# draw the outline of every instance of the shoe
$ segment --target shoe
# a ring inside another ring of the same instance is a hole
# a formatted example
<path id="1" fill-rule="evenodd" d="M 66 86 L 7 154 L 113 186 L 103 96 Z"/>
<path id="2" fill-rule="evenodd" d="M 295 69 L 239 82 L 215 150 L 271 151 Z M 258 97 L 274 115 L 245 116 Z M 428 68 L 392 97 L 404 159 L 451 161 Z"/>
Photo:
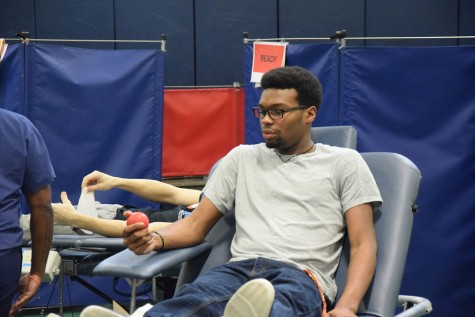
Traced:
<path id="1" fill-rule="evenodd" d="M 224 312 L 224 317 L 266 317 L 270 315 L 275 296 L 275 291 L 273 286 L 267 279 L 255 279 L 246 283 L 237 290 L 235 294 L 231 297 L 226 306 Z"/>
<path id="2" fill-rule="evenodd" d="M 145 313 L 153 307 L 154 306 L 148 303 L 143 306 L 140 307 L 133 312 L 134 313 L 129 316 L 131 317 L 143 317 Z"/>
<path id="3" fill-rule="evenodd" d="M 87 307 L 80 313 L 80 317 L 124 317 L 124 315 L 122 315 L 109 309 L 100 306 L 92 305 Z"/>

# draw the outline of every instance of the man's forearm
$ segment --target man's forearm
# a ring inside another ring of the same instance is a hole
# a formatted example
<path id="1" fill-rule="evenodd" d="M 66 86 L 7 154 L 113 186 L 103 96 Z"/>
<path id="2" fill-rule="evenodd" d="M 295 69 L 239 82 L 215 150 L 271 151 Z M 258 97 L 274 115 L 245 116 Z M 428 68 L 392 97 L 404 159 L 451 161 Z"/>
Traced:
<path id="1" fill-rule="evenodd" d="M 133 224 L 126 227 L 123 232 L 124 244 L 132 251 L 137 254 L 146 254 L 154 250 L 181 248 L 191 246 L 201 242 L 206 236 L 213 226 L 223 215 L 206 197 L 204 199 L 191 215 L 183 219 L 169 224 L 158 230 L 157 233 L 148 234 L 137 224 Z M 156 229 L 152 230 L 149 228 L 148 232 L 156 231 Z M 163 225 L 164 223 L 158 223 Z"/>
<path id="2" fill-rule="evenodd" d="M 50 199 L 51 195 L 49 185 L 37 192 L 26 196 L 31 210 L 30 227 L 32 243 L 32 265 L 30 274 L 35 274 L 41 277 L 43 277 L 46 264 L 51 245 L 53 230 L 53 212 Z"/>
<path id="3" fill-rule="evenodd" d="M 376 266 L 376 246 L 365 246 L 352 251 L 350 258 L 350 262 L 348 270 L 346 285 L 341 297 L 336 306 L 338 306 L 349 308 L 351 311 L 356 312 L 360 303 L 368 288 L 372 280 Z"/>
<path id="4" fill-rule="evenodd" d="M 111 219 L 105 219 L 93 217 L 87 215 L 81 214 L 71 223 L 72 228 L 73 227 L 84 229 L 102 235 L 109 237 L 121 237 L 122 231 L 125 226 L 125 221 L 121 220 Z"/>

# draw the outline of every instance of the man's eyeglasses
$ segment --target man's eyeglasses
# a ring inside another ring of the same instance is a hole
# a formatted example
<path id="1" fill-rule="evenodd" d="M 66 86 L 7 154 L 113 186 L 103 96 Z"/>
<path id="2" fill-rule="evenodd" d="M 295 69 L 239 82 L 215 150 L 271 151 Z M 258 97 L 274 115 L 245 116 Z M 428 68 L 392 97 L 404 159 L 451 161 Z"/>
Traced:
<path id="1" fill-rule="evenodd" d="M 303 105 L 305 106 L 301 106 L 285 109 L 271 109 L 267 110 L 261 109 L 257 107 L 252 108 L 254 114 L 256 118 L 258 118 L 263 119 L 266 115 L 267 113 L 270 118 L 270 119 L 275 120 L 282 119 L 285 113 L 292 111 L 305 109 L 310 107 Z"/>

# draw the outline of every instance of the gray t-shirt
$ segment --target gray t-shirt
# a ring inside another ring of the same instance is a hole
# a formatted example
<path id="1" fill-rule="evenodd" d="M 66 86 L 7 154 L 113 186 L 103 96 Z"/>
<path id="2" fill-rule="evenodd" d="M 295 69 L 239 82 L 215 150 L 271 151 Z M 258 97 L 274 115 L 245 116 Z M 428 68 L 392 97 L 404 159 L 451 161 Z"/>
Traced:
<path id="1" fill-rule="evenodd" d="M 315 152 L 299 155 L 292 158 L 285 156 L 279 157 L 273 149 L 269 149 L 263 143 L 255 145 L 241 145 L 235 148 L 223 159 L 204 189 L 205 194 L 221 212 L 225 213 L 235 208 L 236 230 L 231 247 L 232 261 L 260 257 L 265 257 L 289 263 L 310 271 L 315 274 L 326 295 L 330 298 L 336 297 L 336 287 L 334 276 L 342 250 L 342 241 L 346 228 L 344 213 L 352 207 L 369 202 L 378 207 L 382 200 L 371 172 L 359 153 L 353 150 L 317 144 Z M 288 159 L 286 168 L 282 163 Z"/>

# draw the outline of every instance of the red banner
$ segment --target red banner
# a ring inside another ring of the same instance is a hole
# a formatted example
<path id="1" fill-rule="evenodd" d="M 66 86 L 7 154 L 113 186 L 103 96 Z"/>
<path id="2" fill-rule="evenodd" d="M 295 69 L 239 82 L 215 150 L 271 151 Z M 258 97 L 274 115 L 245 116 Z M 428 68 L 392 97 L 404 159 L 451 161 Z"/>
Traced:
<path id="1" fill-rule="evenodd" d="M 164 96 L 163 146 L 162 165 L 162 177 L 202 176 L 208 174 L 212 165 L 234 147 L 244 142 L 244 89 L 226 88 L 214 88 L 212 89 L 166 89 Z"/>

